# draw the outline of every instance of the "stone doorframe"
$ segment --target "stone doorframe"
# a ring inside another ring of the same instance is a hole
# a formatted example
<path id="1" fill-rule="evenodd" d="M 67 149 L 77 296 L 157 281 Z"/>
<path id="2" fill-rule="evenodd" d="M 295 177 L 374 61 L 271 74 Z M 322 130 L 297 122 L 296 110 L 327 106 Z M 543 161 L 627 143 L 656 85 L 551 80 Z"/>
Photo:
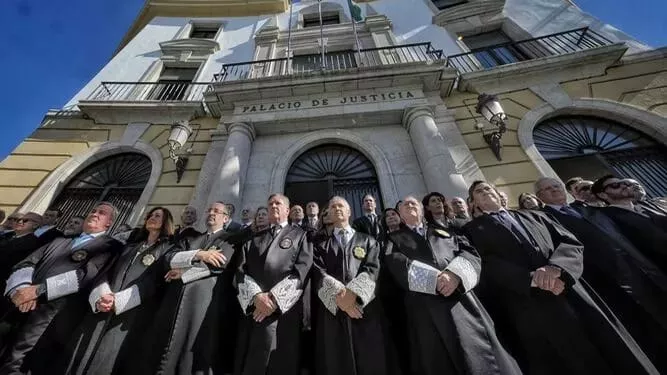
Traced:
<path id="1" fill-rule="evenodd" d="M 288 171 L 293 162 L 304 152 L 314 147 L 325 144 L 339 144 L 351 147 L 357 150 L 366 156 L 373 164 L 376 170 L 377 177 L 385 207 L 393 207 L 394 203 L 399 200 L 397 189 L 394 181 L 391 167 L 388 160 L 381 150 L 375 146 L 365 142 L 351 131 L 342 129 L 325 129 L 316 131 L 310 132 L 302 137 L 291 145 L 274 164 L 270 180 L 270 192 L 283 192 Z"/>
<path id="2" fill-rule="evenodd" d="M 629 105 L 611 100 L 587 98 L 572 99 L 571 104 L 557 108 L 548 103 L 544 103 L 525 114 L 519 124 L 518 131 L 519 142 L 529 158 L 534 164 L 541 176 L 560 179 L 548 162 L 541 154 L 535 145 L 533 135 L 534 128 L 540 123 L 550 118 L 565 115 L 581 115 L 609 119 L 640 131 L 662 143 L 667 145 L 667 118 L 651 112 Z"/>
<path id="3" fill-rule="evenodd" d="M 108 142 L 92 147 L 81 153 L 70 158 L 49 174 L 47 178 L 32 193 L 20 209 L 21 212 L 31 212 L 43 213 L 53 202 L 58 195 L 72 178 L 89 166 L 96 162 L 113 155 L 125 153 L 139 153 L 148 157 L 151 162 L 151 175 L 142 193 L 126 223 L 133 227 L 138 223 L 154 191 L 162 171 L 163 155 L 151 145 L 140 140 L 131 144 L 115 141 Z"/>

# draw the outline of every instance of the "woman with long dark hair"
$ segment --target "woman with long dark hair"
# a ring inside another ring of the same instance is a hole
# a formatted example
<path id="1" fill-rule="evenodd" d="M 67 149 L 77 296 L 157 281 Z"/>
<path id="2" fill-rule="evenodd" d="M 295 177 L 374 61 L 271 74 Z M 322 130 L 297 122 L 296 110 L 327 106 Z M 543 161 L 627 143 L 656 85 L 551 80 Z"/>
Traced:
<path id="1" fill-rule="evenodd" d="M 169 239 L 174 233 L 173 216 L 167 208 L 155 207 L 146 216 L 143 227 L 137 231 L 136 240 L 126 245 L 114 263 L 103 276 L 91 293 L 88 299 L 92 311 L 88 313 L 72 337 L 64 358 L 68 361 L 66 374 L 93 374 L 132 373 L 133 363 L 126 363 L 132 352 L 142 349 L 135 346 L 152 316 L 163 280 L 164 271 L 157 260 L 173 247 Z"/>

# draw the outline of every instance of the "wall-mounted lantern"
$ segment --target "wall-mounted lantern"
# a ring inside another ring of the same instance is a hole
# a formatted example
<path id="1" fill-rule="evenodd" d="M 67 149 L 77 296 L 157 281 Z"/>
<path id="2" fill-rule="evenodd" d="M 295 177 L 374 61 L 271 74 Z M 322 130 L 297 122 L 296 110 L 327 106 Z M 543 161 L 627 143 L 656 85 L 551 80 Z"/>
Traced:
<path id="1" fill-rule="evenodd" d="M 476 106 L 476 112 L 480 114 L 490 123 L 498 129 L 490 133 L 484 133 L 484 124 L 478 123 L 476 127 L 481 131 L 484 139 L 498 160 L 502 161 L 500 153 L 502 136 L 506 129 L 506 122 L 507 117 L 496 95 L 490 95 L 483 93 L 478 96 L 478 102 Z"/>
<path id="2" fill-rule="evenodd" d="M 169 151 L 169 155 L 176 167 L 177 179 L 177 183 L 180 182 L 186 168 L 189 159 L 188 156 L 192 151 L 191 147 L 186 150 L 184 155 L 178 155 L 177 151 L 184 147 L 192 132 L 192 128 L 187 121 L 179 121 L 172 125 L 168 141 Z"/>

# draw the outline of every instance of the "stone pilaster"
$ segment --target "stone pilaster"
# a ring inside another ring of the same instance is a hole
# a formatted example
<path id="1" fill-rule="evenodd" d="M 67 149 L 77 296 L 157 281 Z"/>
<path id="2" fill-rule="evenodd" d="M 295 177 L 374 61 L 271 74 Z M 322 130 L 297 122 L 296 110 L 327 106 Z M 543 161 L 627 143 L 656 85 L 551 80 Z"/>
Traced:
<path id="1" fill-rule="evenodd" d="M 407 129 L 420 165 L 426 186 L 428 190 L 440 192 L 448 197 L 455 196 L 460 196 L 466 192 L 466 183 L 461 173 L 457 169 L 453 156 L 447 146 L 444 138 L 435 122 L 433 110 L 427 106 L 406 108 L 403 118 L 403 126 Z"/>

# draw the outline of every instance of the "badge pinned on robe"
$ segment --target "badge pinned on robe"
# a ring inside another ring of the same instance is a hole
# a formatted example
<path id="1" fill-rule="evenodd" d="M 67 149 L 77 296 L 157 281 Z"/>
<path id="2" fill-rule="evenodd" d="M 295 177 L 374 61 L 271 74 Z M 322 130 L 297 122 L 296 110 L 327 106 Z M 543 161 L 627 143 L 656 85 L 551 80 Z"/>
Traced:
<path id="1" fill-rule="evenodd" d="M 291 239 L 287 238 L 284 238 L 279 244 L 280 248 L 285 249 L 291 248 L 293 243 Z"/>
<path id="2" fill-rule="evenodd" d="M 363 248 L 358 246 L 353 249 L 353 254 L 355 257 L 356 258 L 361 260 L 365 258 L 366 254 L 366 250 Z"/>
<path id="3" fill-rule="evenodd" d="M 148 267 L 149 266 L 154 263 L 156 259 L 154 255 L 150 254 L 147 254 L 143 256 L 142 260 L 142 264 Z"/>
<path id="4" fill-rule="evenodd" d="M 435 232 L 440 236 L 444 238 L 447 238 L 451 237 L 451 233 L 450 235 L 448 232 L 441 229 L 435 229 Z"/>
<path id="5" fill-rule="evenodd" d="M 73 253 L 72 252 L 71 258 L 73 261 L 78 262 L 82 261 L 86 259 L 88 255 L 86 251 L 84 250 L 78 250 Z"/>

